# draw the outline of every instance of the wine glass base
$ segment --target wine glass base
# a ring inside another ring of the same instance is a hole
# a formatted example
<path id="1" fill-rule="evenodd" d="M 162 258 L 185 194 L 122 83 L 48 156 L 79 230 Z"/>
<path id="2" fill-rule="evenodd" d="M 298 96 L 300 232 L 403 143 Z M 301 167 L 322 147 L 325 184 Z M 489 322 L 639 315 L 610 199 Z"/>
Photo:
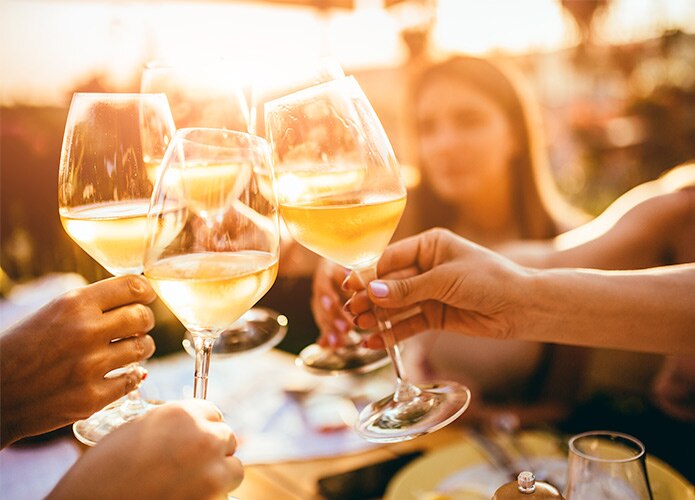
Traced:
<path id="1" fill-rule="evenodd" d="M 130 401 L 126 396 L 112 403 L 101 410 L 95 413 L 86 419 L 77 421 L 72 425 L 73 433 L 78 440 L 84 444 L 90 446 L 96 445 L 99 440 L 125 423 L 135 419 L 163 403 L 162 401 L 147 400 L 141 399 L 134 401 Z"/>
<path id="2" fill-rule="evenodd" d="M 335 348 L 325 348 L 317 344 L 311 344 L 302 350 L 296 360 L 297 365 L 312 373 L 322 375 L 360 374 L 370 372 L 385 366 L 391 361 L 385 350 L 375 350 L 362 347 L 358 345 Z"/>
<path id="3" fill-rule="evenodd" d="M 405 402 L 395 402 L 392 394 L 363 408 L 355 425 L 355 430 L 359 436 L 368 441 L 384 443 L 410 440 L 435 431 L 449 424 L 461 415 L 469 406 L 471 394 L 468 388 L 457 383 L 449 381 L 418 385 L 422 393 L 412 400 Z"/>
<path id="4" fill-rule="evenodd" d="M 258 307 L 254 307 L 242 316 L 232 329 L 224 331 L 216 340 L 212 349 L 212 354 L 216 357 L 222 357 L 270 349 L 276 346 L 286 335 L 288 322 L 286 317 L 270 309 Z M 186 330 L 182 344 L 188 354 L 195 357 L 195 351 L 192 334 Z"/>

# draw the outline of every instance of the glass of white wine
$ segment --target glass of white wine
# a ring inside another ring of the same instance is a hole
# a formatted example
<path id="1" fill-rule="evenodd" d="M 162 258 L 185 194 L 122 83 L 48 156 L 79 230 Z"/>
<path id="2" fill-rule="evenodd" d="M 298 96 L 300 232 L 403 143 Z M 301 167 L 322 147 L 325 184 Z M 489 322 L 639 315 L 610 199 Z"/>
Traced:
<path id="1" fill-rule="evenodd" d="M 162 168 L 152 197 L 147 224 L 148 241 L 145 256 L 144 272 L 159 296 L 192 335 L 195 352 L 194 398 L 206 398 L 210 358 L 215 342 L 222 332 L 226 331 L 270 289 L 277 275 L 279 250 L 279 224 L 277 202 L 267 142 L 263 139 L 246 133 L 211 128 L 188 128 L 177 131 L 162 161 Z"/>
<path id="2" fill-rule="evenodd" d="M 59 175 L 59 213 L 64 228 L 73 240 L 103 267 L 115 276 L 141 273 L 144 255 L 146 218 L 153 186 L 147 175 L 142 146 L 147 143 L 149 148 L 162 154 L 175 131 L 173 120 L 164 94 L 135 94 L 75 93 L 69 109 L 62 147 Z M 85 444 L 92 445 L 115 428 L 150 409 L 156 403 L 143 400 L 136 389 L 125 398 L 115 402 L 85 420 L 78 421 L 72 426 L 76 437 Z"/>
<path id="3" fill-rule="evenodd" d="M 147 63 L 142 70 L 140 92 L 163 92 L 167 96 L 177 128 L 209 127 L 244 132 L 251 132 L 251 122 L 249 108 L 245 94 L 250 92 L 250 83 L 244 82 L 236 68 L 228 62 L 218 60 L 214 61 L 189 63 L 180 62 L 152 61 Z M 238 322 L 220 335 L 214 346 L 214 356 L 226 356 L 270 349 L 276 345 L 285 337 L 287 330 L 287 317 L 267 307 L 254 307 L 245 313 Z M 160 167 L 162 156 L 156 149 L 152 154 L 147 154 L 148 174 L 155 180 Z M 184 349 L 190 354 L 195 355 L 191 333 L 186 331 L 183 341 Z"/>
<path id="4" fill-rule="evenodd" d="M 394 153 L 376 114 L 354 77 L 344 77 L 310 87 L 265 104 L 266 133 L 272 149 L 280 212 L 292 235 L 298 242 L 327 259 L 355 272 L 365 284 L 377 278 L 376 266 L 399 221 L 406 203 L 406 191 Z M 468 389 L 454 382 L 441 382 L 418 386 L 407 380 L 398 346 L 392 333 L 390 319 L 381 309 L 378 314 L 380 331 L 395 372 L 397 382 L 394 394 L 369 405 L 361 412 L 356 427 L 357 433 L 367 440 L 379 442 L 403 441 L 434 431 L 452 421 L 467 408 L 471 396 Z M 335 350 L 311 346 L 312 352 L 301 352 L 304 365 L 324 366 L 329 372 L 332 365 L 350 356 L 374 353 L 353 343 L 345 354 L 343 347 Z M 376 361 L 366 355 L 355 369 L 361 371 Z"/>

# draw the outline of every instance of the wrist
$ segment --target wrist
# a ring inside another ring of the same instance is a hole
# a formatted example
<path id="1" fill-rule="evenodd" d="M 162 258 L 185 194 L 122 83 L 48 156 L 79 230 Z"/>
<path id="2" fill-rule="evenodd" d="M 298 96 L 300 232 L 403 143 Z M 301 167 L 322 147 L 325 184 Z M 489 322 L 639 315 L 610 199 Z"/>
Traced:
<path id="1" fill-rule="evenodd" d="M 517 340 L 530 341 L 538 340 L 534 334 L 547 315 L 544 299 L 547 293 L 547 279 L 545 271 L 531 268 L 521 268 L 514 282 L 515 295 L 514 302 L 516 309 L 512 317 L 512 337 Z"/>

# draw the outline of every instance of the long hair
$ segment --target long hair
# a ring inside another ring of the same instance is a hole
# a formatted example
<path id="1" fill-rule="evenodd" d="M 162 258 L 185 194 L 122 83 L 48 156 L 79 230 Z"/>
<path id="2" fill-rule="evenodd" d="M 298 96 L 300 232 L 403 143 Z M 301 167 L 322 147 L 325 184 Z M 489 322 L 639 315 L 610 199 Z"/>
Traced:
<path id="1" fill-rule="evenodd" d="M 520 237 L 524 239 L 541 239 L 552 238 L 561 232 L 577 225 L 584 217 L 574 217 L 573 211 L 559 195 L 550 171 L 543 136 L 539 110 L 530 93 L 524 87 L 521 75 L 515 74 L 514 68 L 506 68 L 502 64 L 475 57 L 465 56 L 455 56 L 447 60 L 431 65 L 420 73 L 412 85 L 412 102 L 416 102 L 423 91 L 433 81 L 444 78 L 461 81 L 487 96 L 503 110 L 520 150 L 510 165 L 512 192 L 512 205 Z M 454 207 L 436 196 L 427 178 L 424 174 L 421 183 L 412 194 L 414 217 L 419 230 L 434 226 L 451 227 L 455 212 Z"/>

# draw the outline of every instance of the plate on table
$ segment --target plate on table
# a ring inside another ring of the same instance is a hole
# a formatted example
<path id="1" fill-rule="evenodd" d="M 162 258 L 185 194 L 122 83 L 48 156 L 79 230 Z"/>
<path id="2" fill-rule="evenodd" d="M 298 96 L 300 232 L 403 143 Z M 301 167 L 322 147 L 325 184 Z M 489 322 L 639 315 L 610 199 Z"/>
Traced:
<path id="1" fill-rule="evenodd" d="M 386 491 L 385 500 L 489 500 L 499 486 L 510 480 L 506 475 L 492 466 L 484 453 L 473 440 L 465 438 L 459 442 L 433 451 L 407 465 L 392 479 Z M 523 432 L 518 438 L 531 456 L 531 467 L 538 478 L 547 481 L 563 490 L 566 479 L 566 455 L 557 445 L 557 439 L 544 432 Z M 692 486 L 684 477 L 662 461 L 652 456 L 647 456 L 647 469 L 655 500 L 695 500 L 695 493 Z"/>

